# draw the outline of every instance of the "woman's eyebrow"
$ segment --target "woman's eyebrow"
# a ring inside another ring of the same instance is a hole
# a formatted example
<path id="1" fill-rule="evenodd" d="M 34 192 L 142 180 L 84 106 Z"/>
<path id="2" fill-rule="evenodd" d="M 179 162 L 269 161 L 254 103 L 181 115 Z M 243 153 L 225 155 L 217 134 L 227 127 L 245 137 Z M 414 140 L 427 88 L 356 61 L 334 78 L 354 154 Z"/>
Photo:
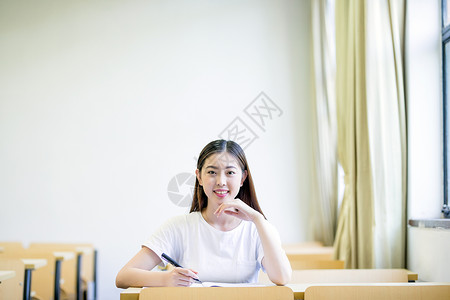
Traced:
<path id="1" fill-rule="evenodd" d="M 211 166 L 207 166 L 206 169 L 210 168 L 213 169 L 219 169 L 219 167 L 210 165 Z M 230 165 L 230 166 L 225 167 L 225 169 L 234 168 L 232 169 L 237 169 L 237 167 L 233 166 Z"/>

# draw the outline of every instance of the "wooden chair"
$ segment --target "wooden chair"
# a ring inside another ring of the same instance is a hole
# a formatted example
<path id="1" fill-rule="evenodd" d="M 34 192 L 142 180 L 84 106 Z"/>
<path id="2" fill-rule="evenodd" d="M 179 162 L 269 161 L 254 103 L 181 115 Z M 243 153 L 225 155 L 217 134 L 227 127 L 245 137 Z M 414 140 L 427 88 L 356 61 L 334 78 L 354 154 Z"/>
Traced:
<path id="1" fill-rule="evenodd" d="M 377 283 L 400 282 L 408 282 L 408 272 L 404 269 L 343 269 L 341 270 L 294 270 L 292 276 L 291 283 Z"/>
<path id="2" fill-rule="evenodd" d="M 341 286 L 311 286 L 306 289 L 304 297 L 305 300 L 377 300 L 381 299 L 386 300 L 439 300 L 450 299 L 450 285 L 443 285 L 437 284 L 423 285 L 416 283 L 415 284 L 397 285 L 375 285 Z"/>
<path id="3" fill-rule="evenodd" d="M 0 295 L 0 299 L 23 299 L 24 291 L 24 283 L 25 267 L 24 262 L 19 259 L 5 259 L 0 257 L 0 270 L 11 270 L 15 272 L 15 276 L 12 278 L 0 283 L 1 290 Z"/>
<path id="4" fill-rule="evenodd" d="M 192 287 L 188 288 L 176 287 L 155 287 L 142 289 L 139 296 L 139 300 L 161 299 L 170 300 L 180 299 L 201 300 L 208 300 L 212 299 L 217 300 L 270 300 L 293 300 L 293 293 L 291 289 L 287 287 L 275 286 L 270 287 Z"/>
<path id="5" fill-rule="evenodd" d="M 61 251 L 71 251 L 76 253 L 76 267 L 75 282 L 76 298 L 78 299 L 87 298 L 88 293 L 93 295 L 96 300 L 96 251 L 92 244 L 76 243 L 30 243 L 29 250 Z M 90 291 L 91 288 L 94 291 Z"/>

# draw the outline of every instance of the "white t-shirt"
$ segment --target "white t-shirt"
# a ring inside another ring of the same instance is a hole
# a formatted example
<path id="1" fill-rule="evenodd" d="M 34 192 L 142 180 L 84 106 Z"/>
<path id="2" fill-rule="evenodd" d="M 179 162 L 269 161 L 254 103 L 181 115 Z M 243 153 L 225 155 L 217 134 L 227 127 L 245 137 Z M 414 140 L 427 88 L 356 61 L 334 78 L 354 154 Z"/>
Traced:
<path id="1" fill-rule="evenodd" d="M 187 215 L 173 217 L 158 229 L 143 246 L 150 248 L 160 257 L 164 252 L 185 268 L 192 269 L 198 272 L 199 280 L 213 282 L 246 283 L 256 283 L 258 279 L 258 272 L 262 266 L 261 262 L 264 255 L 259 235 L 253 222 L 243 221 L 231 231 L 220 231 L 206 222 L 200 212 L 193 212 Z M 164 265 L 167 263 L 162 259 Z"/>

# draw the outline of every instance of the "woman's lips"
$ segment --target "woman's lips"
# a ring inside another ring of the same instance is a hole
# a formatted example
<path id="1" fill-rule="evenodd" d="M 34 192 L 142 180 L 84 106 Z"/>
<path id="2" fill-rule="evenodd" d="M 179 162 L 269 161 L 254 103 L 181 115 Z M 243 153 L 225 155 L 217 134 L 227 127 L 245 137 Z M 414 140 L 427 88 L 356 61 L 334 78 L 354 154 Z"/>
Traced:
<path id="1" fill-rule="evenodd" d="M 229 191 L 227 190 L 214 190 L 213 192 L 219 197 L 226 197 L 228 195 Z"/>

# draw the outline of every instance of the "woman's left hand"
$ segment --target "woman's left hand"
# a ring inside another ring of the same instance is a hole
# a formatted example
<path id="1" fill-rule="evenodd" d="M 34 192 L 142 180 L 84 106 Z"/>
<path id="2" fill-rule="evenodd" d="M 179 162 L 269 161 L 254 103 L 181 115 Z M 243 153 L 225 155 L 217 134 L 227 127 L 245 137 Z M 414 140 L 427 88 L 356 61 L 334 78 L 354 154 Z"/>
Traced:
<path id="1" fill-rule="evenodd" d="M 229 201 L 228 201 L 221 204 L 214 213 L 218 218 L 223 213 L 230 215 L 243 220 L 250 221 L 254 221 L 257 217 L 262 216 L 259 212 L 255 210 L 239 199 L 234 199 Z"/>

